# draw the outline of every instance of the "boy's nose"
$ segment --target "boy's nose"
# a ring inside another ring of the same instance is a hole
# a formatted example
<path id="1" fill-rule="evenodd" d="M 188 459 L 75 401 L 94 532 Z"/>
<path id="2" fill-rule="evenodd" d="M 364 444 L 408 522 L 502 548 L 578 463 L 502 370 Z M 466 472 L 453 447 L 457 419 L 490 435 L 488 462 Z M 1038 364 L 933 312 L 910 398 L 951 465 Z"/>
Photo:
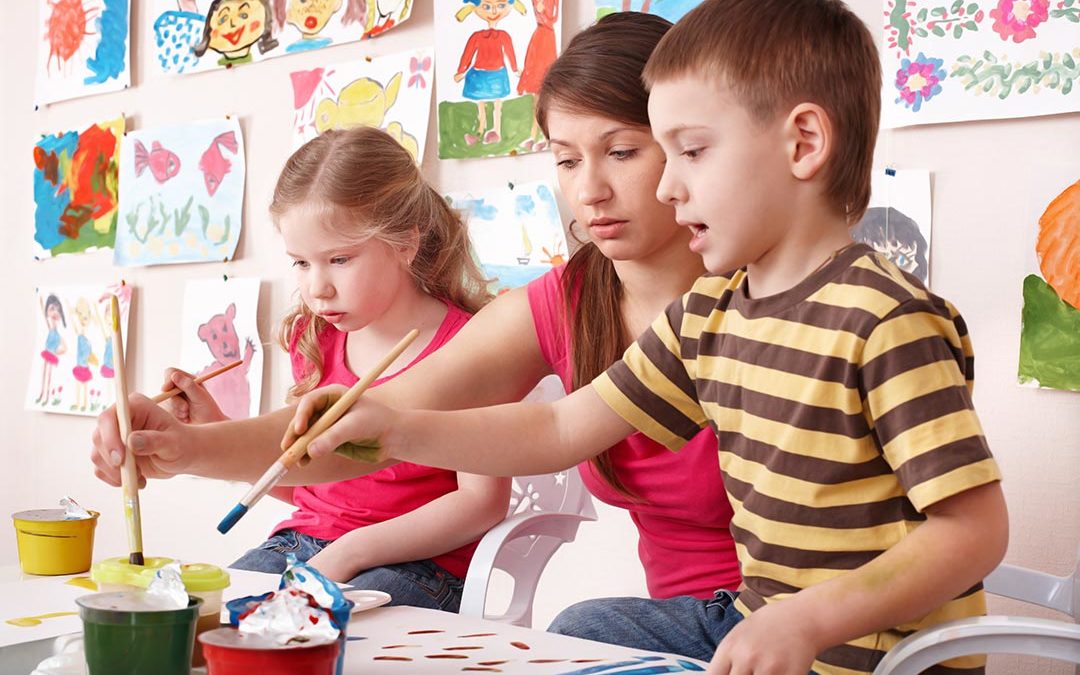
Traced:
<path id="1" fill-rule="evenodd" d="M 685 190 L 682 189 L 677 180 L 672 174 L 669 168 L 666 166 L 657 187 L 656 194 L 657 199 L 662 203 L 672 205 L 679 203 L 685 202 Z"/>

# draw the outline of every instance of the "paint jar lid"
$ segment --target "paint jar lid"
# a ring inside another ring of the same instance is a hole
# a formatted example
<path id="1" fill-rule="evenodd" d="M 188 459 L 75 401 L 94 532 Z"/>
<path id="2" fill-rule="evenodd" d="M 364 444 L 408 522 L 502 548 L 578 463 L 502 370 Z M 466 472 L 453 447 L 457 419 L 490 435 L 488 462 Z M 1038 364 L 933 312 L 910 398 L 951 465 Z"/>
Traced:
<path id="1" fill-rule="evenodd" d="M 175 561 L 171 558 L 157 557 L 146 558 L 143 566 L 131 565 L 126 558 L 117 557 L 105 560 L 94 565 L 91 571 L 91 578 L 99 583 L 127 585 L 142 588 L 148 587 L 158 569 Z M 201 563 L 181 564 L 181 578 L 188 592 L 201 593 L 225 589 L 230 585 L 230 578 L 228 573 L 218 566 Z"/>
<path id="2" fill-rule="evenodd" d="M 57 522 L 69 520 L 84 520 L 95 518 L 100 514 L 90 510 L 90 518 L 72 518 L 67 516 L 65 509 L 61 508 L 51 508 L 49 509 L 37 509 L 20 511 L 12 514 L 12 518 L 17 521 L 38 522 Z"/>
<path id="3" fill-rule="evenodd" d="M 178 608 L 170 604 L 167 598 L 141 591 L 125 591 L 90 594 L 76 598 L 76 604 L 88 610 L 93 610 L 117 612 L 175 612 L 182 608 Z M 193 596 L 189 596 L 188 607 L 199 605 L 202 601 Z"/>
<path id="4" fill-rule="evenodd" d="M 198 640 L 202 643 L 226 648 L 248 650 L 286 650 L 311 648 L 339 644 L 337 639 L 314 638 L 304 642 L 299 642 L 283 645 L 273 640 L 258 634 L 242 633 L 237 628 L 219 628 L 198 634 Z"/>
<path id="5" fill-rule="evenodd" d="M 225 570 L 217 566 L 203 563 L 181 564 L 181 577 L 187 590 L 191 592 L 207 592 L 226 589 L 230 584 L 230 576 Z"/>
<path id="6" fill-rule="evenodd" d="M 146 557 L 142 566 L 129 563 L 127 558 L 116 557 L 93 564 L 91 571 L 91 579 L 99 583 L 119 585 L 125 585 L 146 588 L 154 576 L 156 570 L 175 561 L 171 558 L 157 557 Z"/>

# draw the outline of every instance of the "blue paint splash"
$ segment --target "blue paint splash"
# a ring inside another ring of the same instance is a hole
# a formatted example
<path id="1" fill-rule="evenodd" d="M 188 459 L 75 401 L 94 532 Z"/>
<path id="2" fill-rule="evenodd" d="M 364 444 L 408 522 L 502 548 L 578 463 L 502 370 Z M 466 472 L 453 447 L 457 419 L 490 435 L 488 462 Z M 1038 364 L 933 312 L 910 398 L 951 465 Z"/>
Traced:
<path id="1" fill-rule="evenodd" d="M 103 83 L 110 79 L 117 79 L 126 70 L 126 48 L 128 33 L 128 0 L 105 0 L 104 9 L 96 21 L 97 30 L 101 37 L 94 57 L 87 59 L 87 67 L 93 72 L 83 80 L 88 85 Z"/>
<path id="2" fill-rule="evenodd" d="M 59 232 L 60 218 L 70 203 L 71 195 L 64 182 L 65 176 L 58 176 L 58 185 L 46 180 L 43 170 L 35 167 L 34 176 L 35 220 L 35 240 L 44 250 L 50 250 L 60 245 L 66 238 Z M 78 132 L 71 131 L 63 134 L 42 139 L 37 145 L 47 155 L 54 153 L 58 158 L 65 155 L 70 159 L 77 149 L 79 136 Z"/>
<path id="3" fill-rule="evenodd" d="M 473 198 L 454 202 L 452 206 L 457 209 L 463 210 L 472 217 L 488 221 L 494 221 L 498 215 L 498 210 L 496 206 L 487 203 L 485 198 Z"/>
<path id="4" fill-rule="evenodd" d="M 517 216 L 526 215 L 532 215 L 535 211 L 535 201 L 531 195 L 518 195 L 515 199 L 515 212 Z"/>
<path id="5" fill-rule="evenodd" d="M 554 195 L 547 185 L 542 184 L 537 187 L 537 197 L 543 204 L 546 207 L 548 220 L 555 223 L 560 222 L 560 217 L 556 200 Z"/>

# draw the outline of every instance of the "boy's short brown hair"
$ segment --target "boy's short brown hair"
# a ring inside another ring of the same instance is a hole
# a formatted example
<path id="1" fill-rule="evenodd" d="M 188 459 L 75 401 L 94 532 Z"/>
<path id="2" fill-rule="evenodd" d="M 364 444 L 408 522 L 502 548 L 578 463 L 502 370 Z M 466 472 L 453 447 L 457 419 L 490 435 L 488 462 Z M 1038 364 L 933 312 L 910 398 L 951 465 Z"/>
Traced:
<path id="1" fill-rule="evenodd" d="M 807 101 L 822 106 L 833 124 L 833 154 L 825 168 L 826 197 L 854 223 L 861 217 L 869 202 L 872 162 L 880 114 L 881 74 L 877 51 L 869 31 L 859 18 L 840 0 L 705 0 L 675 25 L 658 44 L 643 73 L 647 86 L 689 74 L 720 78 L 757 120 L 770 120 L 785 107 Z"/>

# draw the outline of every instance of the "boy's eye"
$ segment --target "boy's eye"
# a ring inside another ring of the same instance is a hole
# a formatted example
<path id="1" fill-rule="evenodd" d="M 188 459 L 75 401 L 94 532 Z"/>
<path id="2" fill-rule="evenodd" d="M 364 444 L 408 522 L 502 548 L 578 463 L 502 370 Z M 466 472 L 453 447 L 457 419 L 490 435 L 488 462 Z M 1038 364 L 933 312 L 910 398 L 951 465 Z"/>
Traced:
<path id="1" fill-rule="evenodd" d="M 342 265 L 346 264 L 350 259 L 346 256 L 337 256 L 330 259 L 330 263 L 334 265 Z"/>
<path id="2" fill-rule="evenodd" d="M 296 268 L 305 269 L 308 267 L 308 263 L 303 260 L 293 260 L 292 266 Z"/>
<path id="3" fill-rule="evenodd" d="M 691 149 L 684 150 L 681 154 L 689 159 L 697 159 L 704 150 L 700 148 L 693 148 Z"/>

